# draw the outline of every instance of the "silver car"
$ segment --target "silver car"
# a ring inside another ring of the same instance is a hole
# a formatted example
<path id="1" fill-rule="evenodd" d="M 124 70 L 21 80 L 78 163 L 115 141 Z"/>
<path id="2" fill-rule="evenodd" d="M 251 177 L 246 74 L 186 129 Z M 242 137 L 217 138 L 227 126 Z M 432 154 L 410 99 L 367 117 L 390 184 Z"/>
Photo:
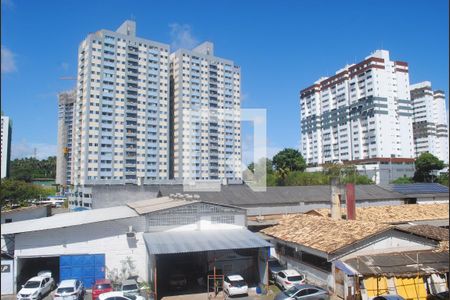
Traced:
<path id="1" fill-rule="evenodd" d="M 297 284 L 292 287 L 288 289 L 277 294 L 274 300 L 329 300 L 329 295 L 327 291 L 319 287 L 307 284 Z"/>
<path id="2" fill-rule="evenodd" d="M 123 281 L 121 286 L 121 290 L 124 294 L 137 296 L 140 295 L 140 290 L 136 280 L 132 279 L 128 279 L 128 280 Z"/>

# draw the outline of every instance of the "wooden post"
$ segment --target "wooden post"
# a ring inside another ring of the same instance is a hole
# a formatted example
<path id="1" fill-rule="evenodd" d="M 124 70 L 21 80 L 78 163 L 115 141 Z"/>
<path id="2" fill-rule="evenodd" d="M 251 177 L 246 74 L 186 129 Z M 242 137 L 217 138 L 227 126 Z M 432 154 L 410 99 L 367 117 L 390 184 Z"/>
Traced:
<path id="1" fill-rule="evenodd" d="M 216 277 L 216 273 L 215 258 L 214 261 L 213 273 L 214 289 L 214 294 L 217 295 L 217 286 Z"/>
<path id="2" fill-rule="evenodd" d="M 154 274 L 154 290 L 155 298 L 154 296 L 155 300 L 159 299 L 157 297 L 157 269 L 155 265 Z"/>
<path id="3" fill-rule="evenodd" d="M 376 283 L 377 291 L 377 296 L 379 296 L 379 278 L 377 274 L 376 279 L 376 281 L 377 285 Z"/>

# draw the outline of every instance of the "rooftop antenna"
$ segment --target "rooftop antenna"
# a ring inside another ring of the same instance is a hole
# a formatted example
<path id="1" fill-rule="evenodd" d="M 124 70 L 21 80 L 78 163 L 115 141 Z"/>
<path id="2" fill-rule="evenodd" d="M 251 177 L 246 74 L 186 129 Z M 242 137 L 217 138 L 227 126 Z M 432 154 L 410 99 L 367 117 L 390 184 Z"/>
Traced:
<path id="1" fill-rule="evenodd" d="M 132 14 L 131 13 L 130 19 L 133 21 L 135 21 L 135 16 Z"/>

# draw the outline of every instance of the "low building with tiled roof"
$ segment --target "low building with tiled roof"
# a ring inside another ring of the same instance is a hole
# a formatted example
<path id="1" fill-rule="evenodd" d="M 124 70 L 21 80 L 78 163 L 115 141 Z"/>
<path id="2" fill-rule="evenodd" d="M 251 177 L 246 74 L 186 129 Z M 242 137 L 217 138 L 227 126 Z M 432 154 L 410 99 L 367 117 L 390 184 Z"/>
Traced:
<path id="1" fill-rule="evenodd" d="M 449 204 L 428 204 L 424 205 L 414 204 L 406 204 L 404 205 L 374 206 L 356 207 L 356 220 L 390 224 L 399 224 L 417 221 L 440 220 L 449 220 Z M 323 216 L 331 216 L 330 209 L 328 208 L 324 208 L 320 209 L 317 209 L 306 212 L 306 214 Z M 342 208 L 342 217 L 346 218 L 346 212 L 345 208 Z"/>
<path id="2" fill-rule="evenodd" d="M 406 251 L 431 251 L 438 246 L 439 241 L 401 230 L 392 225 L 370 221 L 334 219 L 328 217 L 303 214 L 287 215 L 280 220 L 279 224 L 262 230 L 261 232 L 268 236 L 274 246 L 273 254 L 289 267 L 303 271 L 308 281 L 321 285 L 327 285 L 333 273 L 335 262 L 363 255 L 371 255 L 383 253 L 392 253 Z"/>

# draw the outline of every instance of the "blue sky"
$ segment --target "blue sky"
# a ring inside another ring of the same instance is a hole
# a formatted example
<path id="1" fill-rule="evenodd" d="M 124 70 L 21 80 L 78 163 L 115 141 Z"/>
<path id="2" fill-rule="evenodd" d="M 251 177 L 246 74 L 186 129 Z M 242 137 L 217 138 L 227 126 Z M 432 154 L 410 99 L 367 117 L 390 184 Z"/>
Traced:
<path id="1" fill-rule="evenodd" d="M 298 147 L 300 138 L 299 102 L 298 95 L 299 90 L 310 85 L 320 77 L 330 75 L 346 64 L 360 61 L 374 50 L 382 48 L 390 50 L 392 59 L 409 62 L 411 83 L 429 80 L 435 89 L 443 89 L 448 96 L 449 50 L 448 0 L 344 1 L 255 1 L 115 1 L 50 1 L 2 0 L 2 69 L 1 90 L 2 110 L 13 119 L 13 158 L 29 156 L 35 147 L 40 158 L 55 154 L 57 137 L 57 92 L 72 88 L 76 82 L 59 80 L 60 76 L 76 76 L 77 53 L 78 45 L 89 33 L 104 28 L 114 30 L 126 19 L 135 18 L 138 36 L 170 44 L 175 47 L 191 47 L 205 40 L 214 42 L 216 55 L 233 60 L 242 68 L 242 108 L 267 108 L 268 153 L 272 154 L 285 147 Z"/>

